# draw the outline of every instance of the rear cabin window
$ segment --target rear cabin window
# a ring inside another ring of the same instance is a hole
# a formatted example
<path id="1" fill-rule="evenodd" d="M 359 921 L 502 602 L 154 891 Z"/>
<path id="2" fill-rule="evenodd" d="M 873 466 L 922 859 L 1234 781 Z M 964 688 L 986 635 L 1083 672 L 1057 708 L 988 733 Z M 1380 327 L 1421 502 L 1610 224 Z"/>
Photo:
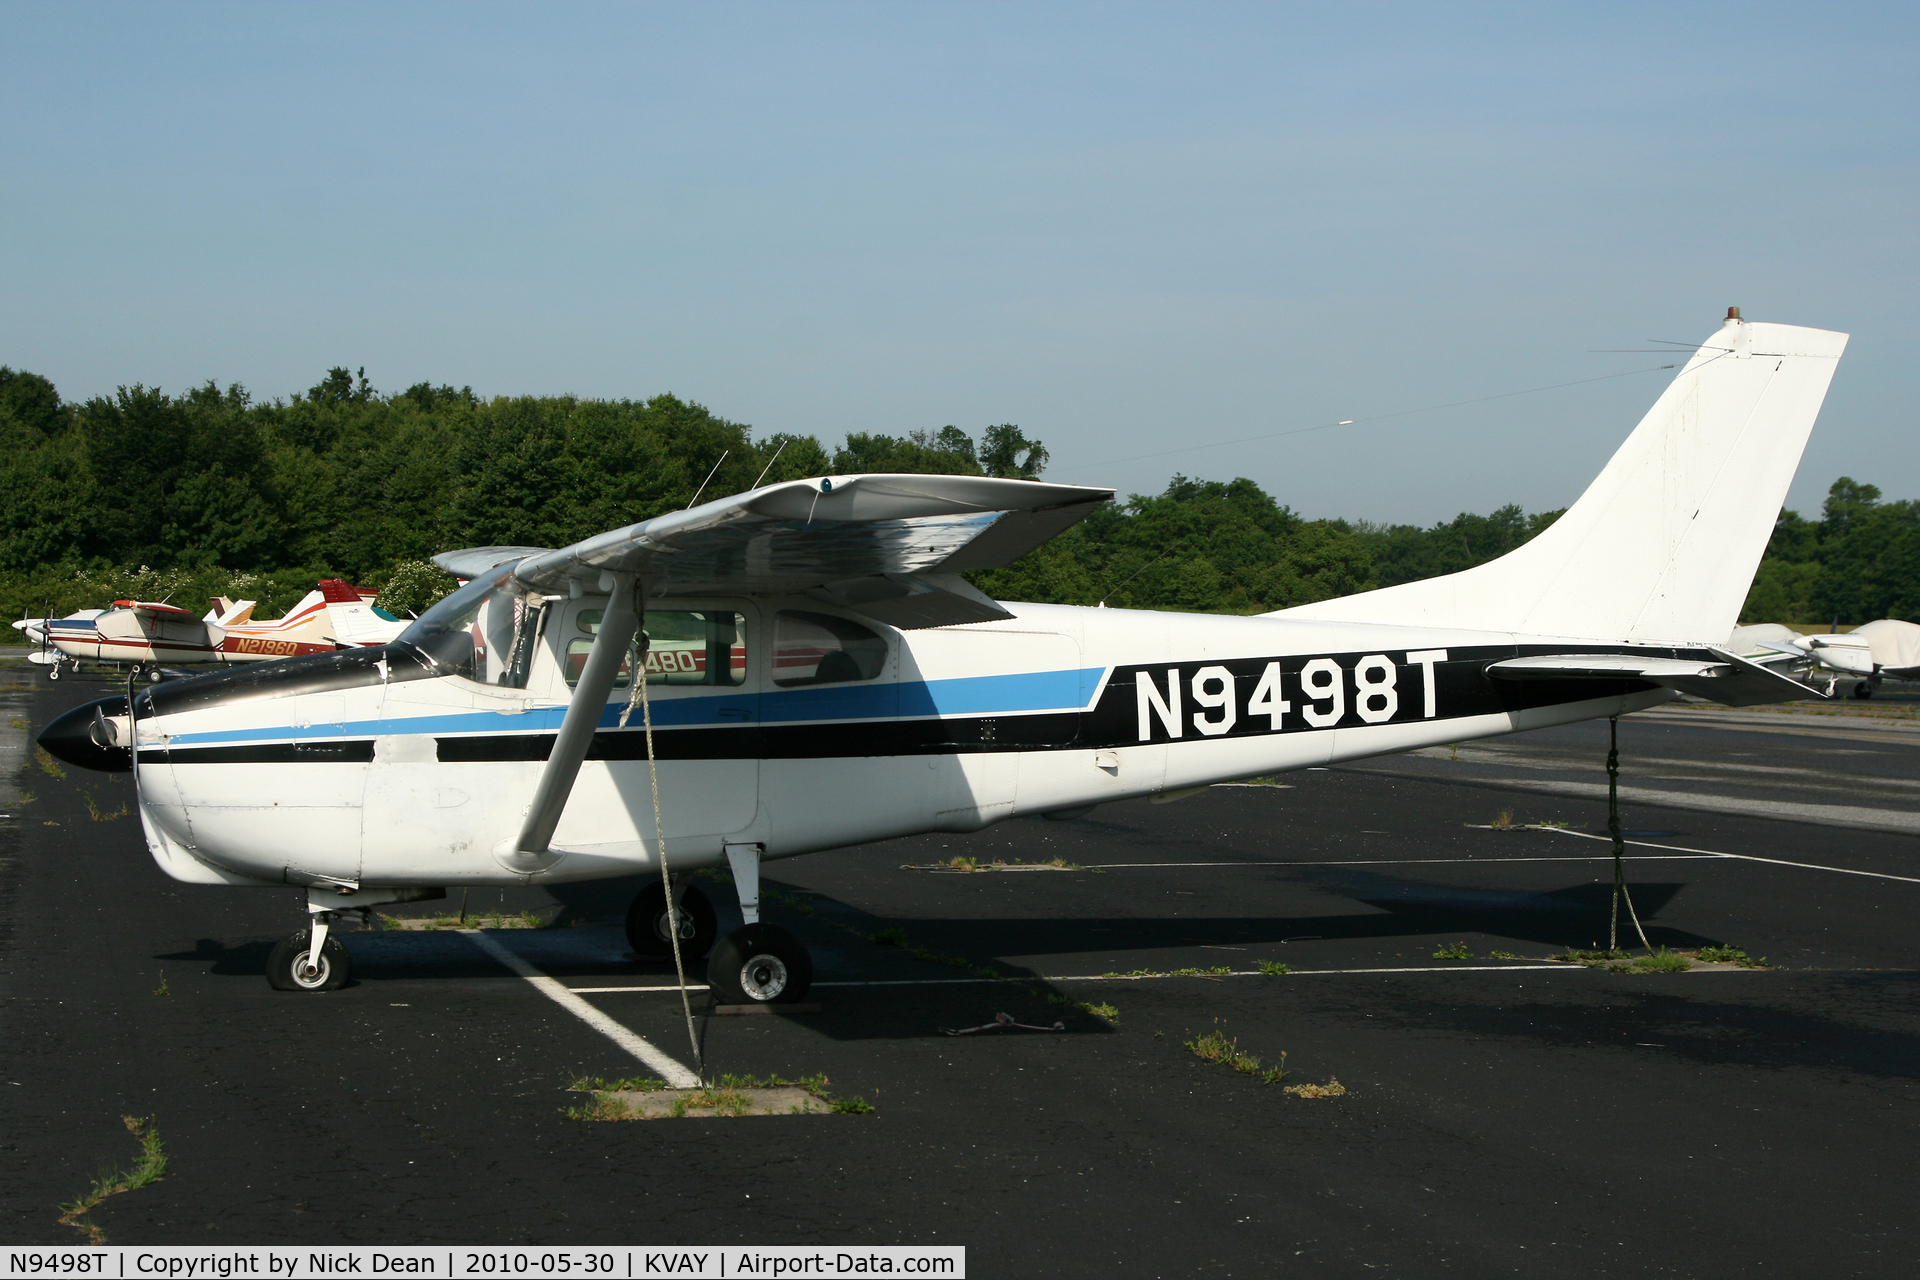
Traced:
<path id="1" fill-rule="evenodd" d="M 747 668 L 744 617 L 731 611 L 649 611 L 644 614 L 643 627 L 650 642 L 645 664 L 649 685 L 738 686 L 745 681 Z M 605 611 L 584 609 L 577 616 L 576 635 L 568 639 L 565 673 L 569 688 L 578 683 Z M 622 689 L 631 683 L 631 650 L 623 661 L 614 686 Z"/>
<path id="2" fill-rule="evenodd" d="M 883 672 L 887 656 L 887 644 L 879 635 L 861 624 L 836 616 L 800 611 L 780 611 L 776 617 L 774 651 L 773 681 L 777 686 L 788 687 L 873 680 Z"/>

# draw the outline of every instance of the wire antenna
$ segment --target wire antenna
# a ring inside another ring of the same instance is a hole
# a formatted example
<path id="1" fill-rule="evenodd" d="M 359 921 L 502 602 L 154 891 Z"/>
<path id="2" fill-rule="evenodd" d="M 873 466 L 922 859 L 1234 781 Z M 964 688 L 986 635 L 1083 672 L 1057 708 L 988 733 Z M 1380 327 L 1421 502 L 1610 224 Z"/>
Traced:
<path id="1" fill-rule="evenodd" d="M 756 489 L 760 486 L 761 482 L 777 460 L 789 440 L 783 439 L 773 456 L 756 478 L 750 489 Z"/>
<path id="2" fill-rule="evenodd" d="M 700 496 L 729 454 L 731 450 L 723 450 L 721 457 L 716 462 L 688 505 L 688 509 L 696 505 Z"/>

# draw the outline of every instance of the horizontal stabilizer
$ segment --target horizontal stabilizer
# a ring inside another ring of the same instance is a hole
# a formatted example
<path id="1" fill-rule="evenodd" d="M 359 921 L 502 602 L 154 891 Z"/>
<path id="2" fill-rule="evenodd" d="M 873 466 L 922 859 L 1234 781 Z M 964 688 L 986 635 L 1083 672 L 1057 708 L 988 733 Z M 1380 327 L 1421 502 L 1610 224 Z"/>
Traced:
<path id="1" fill-rule="evenodd" d="M 1509 659 L 1491 664 L 1485 669 L 1490 677 L 1508 680 L 1637 680 L 1669 688 L 1727 706 L 1754 706 L 1798 700 L 1830 701 L 1829 697 L 1795 680 L 1724 651 L 1713 648 L 1713 660 L 1682 659 L 1626 653 L 1543 655 Z"/>

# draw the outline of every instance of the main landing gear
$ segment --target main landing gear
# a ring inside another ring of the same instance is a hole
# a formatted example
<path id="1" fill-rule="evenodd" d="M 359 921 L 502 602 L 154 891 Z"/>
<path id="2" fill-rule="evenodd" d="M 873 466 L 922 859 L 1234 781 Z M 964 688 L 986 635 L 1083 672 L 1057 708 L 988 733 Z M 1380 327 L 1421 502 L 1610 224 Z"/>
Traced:
<path id="1" fill-rule="evenodd" d="M 722 939 L 709 960 L 708 981 L 715 1000 L 720 1004 L 743 1005 L 766 1004 L 795 1004 L 804 1000 L 812 980 L 812 961 L 804 944 L 787 929 L 759 921 L 759 845 L 728 845 L 726 851 L 745 924 Z"/>
<path id="2" fill-rule="evenodd" d="M 717 920 L 713 907 L 701 890 L 683 876 L 675 878 L 673 895 L 677 910 L 670 915 L 666 891 L 659 883 L 651 884 L 637 895 L 628 908 L 625 924 L 626 935 L 633 952 L 640 957 L 671 959 L 673 955 L 672 920 L 677 920 L 681 954 L 684 958 L 697 959 L 710 952 L 717 935 Z"/>

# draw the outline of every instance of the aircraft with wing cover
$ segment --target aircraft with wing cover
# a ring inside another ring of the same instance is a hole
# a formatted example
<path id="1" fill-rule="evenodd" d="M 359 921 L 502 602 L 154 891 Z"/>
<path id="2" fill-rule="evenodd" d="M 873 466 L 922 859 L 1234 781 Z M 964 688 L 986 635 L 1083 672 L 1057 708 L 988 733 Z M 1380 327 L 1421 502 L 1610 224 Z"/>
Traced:
<path id="1" fill-rule="evenodd" d="M 1843 679 L 1852 679 L 1852 697 L 1870 699 L 1883 680 L 1920 681 L 1920 625 L 1897 619 L 1877 619 L 1844 633 L 1801 634 L 1781 624 L 1760 624 L 1737 628 L 1732 637 L 1736 650 L 1769 667 L 1801 670 L 1810 676 L 1827 675 L 1829 695 Z"/>
<path id="2" fill-rule="evenodd" d="M 82 659 L 127 664 L 157 680 L 161 665 L 258 662 L 384 644 L 396 638 L 408 623 L 372 605 L 376 592 L 352 586 L 341 580 L 325 579 L 281 619 L 253 621 L 254 601 L 217 599 L 204 617 L 172 604 L 117 599 L 111 609 L 83 611 L 62 619 L 31 619 L 13 624 L 52 651 L 44 658 L 34 654 L 30 659 L 49 666 L 49 679 L 59 679 L 62 659 L 76 672 Z"/>
<path id="3" fill-rule="evenodd" d="M 1011 563 L 1110 500 L 1111 490 L 979 477 L 867 474 L 780 482 L 558 548 L 490 547 L 443 554 L 436 563 L 469 581 L 388 644 L 178 680 L 74 709 L 45 728 L 40 744 L 74 765 L 134 772 L 148 847 L 167 874 L 191 884 L 304 888 L 309 923 L 274 949 L 267 978 L 281 990 L 328 990 L 346 982 L 350 955 L 332 926 L 344 912 L 440 896 L 451 886 L 535 885 L 648 873 L 662 880 L 632 901 L 627 935 L 641 954 L 710 954 L 708 979 L 722 1003 L 798 1002 L 811 982 L 811 957 L 793 933 L 758 919 L 761 862 L 914 833 L 971 831 L 1016 815 L 1077 816 L 1100 804 L 1639 710 L 1686 692 L 1736 707 L 1822 695 L 1727 650 L 1729 635 L 1847 338 L 1844 334 L 1728 316 L 1564 517 L 1511 554 L 1463 572 L 1250 617 L 995 602 L 960 575 Z M 684 872 L 729 867 L 746 926 L 718 940 L 712 907 Z"/>

